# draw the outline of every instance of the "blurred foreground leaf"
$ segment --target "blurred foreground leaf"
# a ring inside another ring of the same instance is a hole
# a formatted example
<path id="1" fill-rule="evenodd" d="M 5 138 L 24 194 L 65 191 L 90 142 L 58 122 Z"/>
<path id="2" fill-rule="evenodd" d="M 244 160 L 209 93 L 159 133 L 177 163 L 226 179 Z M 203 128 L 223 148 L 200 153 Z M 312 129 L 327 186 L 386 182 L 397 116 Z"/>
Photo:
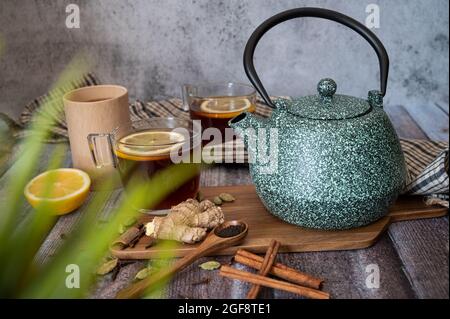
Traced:
<path id="1" fill-rule="evenodd" d="M 65 92 L 71 89 L 71 84 L 86 72 L 86 65 L 82 59 L 75 59 L 61 75 L 51 91 L 57 92 L 45 102 L 40 113 L 52 116 L 38 115 L 31 124 L 31 132 L 19 145 L 12 166 L 2 178 L 6 187 L 2 196 L 2 209 L 0 219 L 0 297 L 7 298 L 21 297 L 30 298 L 79 298 L 86 297 L 97 280 L 97 269 L 103 258 L 108 253 L 110 244 L 117 235 L 117 230 L 121 224 L 125 225 L 137 217 L 138 213 L 133 207 L 152 207 L 177 188 L 198 173 L 199 168 L 198 164 L 176 165 L 167 168 L 145 185 L 136 183 L 127 195 L 120 198 L 110 213 L 107 223 L 99 223 L 98 218 L 113 193 L 105 191 L 91 192 L 89 201 L 84 207 L 75 228 L 68 234 L 56 254 L 44 264 L 39 264 L 35 257 L 43 241 L 58 219 L 44 205 L 30 211 L 24 220 L 21 217 L 24 210 L 29 210 L 29 206 L 24 201 L 23 190 L 28 181 L 38 173 L 38 166 L 46 146 L 43 142 L 50 134 L 61 109 L 55 108 Z M 55 147 L 45 170 L 62 166 L 67 152 L 67 144 Z M 172 258 L 173 247 L 167 246 L 161 251 L 161 260 L 155 261 L 155 270 Z M 150 288 L 160 296 L 165 284 L 161 283 L 156 287 Z M 74 279 L 79 279 L 79 289 L 73 289 L 69 284 Z M 113 182 L 105 179 L 103 188 L 107 188 Z M 46 187 L 50 193 L 54 185 L 50 183 Z"/>

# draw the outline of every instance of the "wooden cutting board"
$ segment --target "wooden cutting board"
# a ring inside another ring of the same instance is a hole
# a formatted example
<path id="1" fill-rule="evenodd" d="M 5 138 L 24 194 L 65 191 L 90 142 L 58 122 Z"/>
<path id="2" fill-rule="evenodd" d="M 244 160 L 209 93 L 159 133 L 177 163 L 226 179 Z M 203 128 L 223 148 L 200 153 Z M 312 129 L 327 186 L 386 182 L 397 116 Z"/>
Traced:
<path id="1" fill-rule="evenodd" d="M 407 220 L 445 216 L 449 211 L 445 208 L 433 206 L 426 207 L 421 197 L 400 197 L 391 209 L 387 216 L 370 225 L 354 229 L 337 231 L 326 231 L 303 228 L 286 223 L 268 213 L 256 193 L 254 186 L 250 185 L 240 186 L 210 187 L 201 189 L 206 198 L 211 198 L 223 192 L 230 193 L 236 198 L 235 202 L 222 204 L 226 220 L 242 219 L 249 224 L 249 231 L 245 241 L 238 246 L 231 247 L 218 252 L 214 255 L 233 255 L 240 247 L 258 253 L 265 252 L 271 239 L 275 239 L 281 242 L 280 252 L 302 252 L 313 251 L 346 250 L 366 248 L 374 244 L 383 232 L 392 223 Z M 148 259 L 160 256 L 164 251 L 156 247 L 148 247 L 151 239 L 145 235 L 133 247 L 122 249 L 115 247 L 111 248 L 112 254 L 122 259 Z M 195 249 L 199 245 L 180 244 L 168 254 L 175 257 L 181 257 Z M 152 217 L 144 214 L 138 222 L 145 223 L 151 221 Z"/>

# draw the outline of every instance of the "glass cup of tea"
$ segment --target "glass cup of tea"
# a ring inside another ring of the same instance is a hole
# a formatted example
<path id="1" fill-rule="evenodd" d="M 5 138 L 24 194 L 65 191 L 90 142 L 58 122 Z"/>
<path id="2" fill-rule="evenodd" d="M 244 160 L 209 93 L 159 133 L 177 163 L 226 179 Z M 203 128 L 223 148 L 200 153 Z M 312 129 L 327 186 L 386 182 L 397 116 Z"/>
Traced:
<path id="1" fill-rule="evenodd" d="M 222 84 L 188 85 L 184 85 L 182 88 L 184 107 L 189 108 L 191 120 L 201 120 L 202 132 L 209 128 L 216 128 L 220 131 L 222 138 L 222 142 L 227 141 L 226 136 L 232 136 L 226 134 L 226 129 L 229 128 L 228 121 L 243 112 L 255 112 L 256 108 L 256 91 L 252 86 L 238 83 L 224 83 Z M 204 143 L 209 141 L 203 141 Z"/>
<path id="2" fill-rule="evenodd" d="M 135 207 L 141 211 L 167 209 L 189 198 L 195 198 L 199 188 L 200 178 L 200 161 L 196 163 L 194 153 L 201 142 L 197 137 L 200 133 L 193 125 L 193 121 L 173 118 L 154 118 L 132 122 L 132 128 L 127 129 L 117 128 L 112 133 L 102 134 L 88 134 L 88 141 L 91 152 L 92 158 L 96 166 L 100 167 L 104 165 L 114 165 L 118 170 L 126 193 L 136 187 L 147 187 L 153 179 L 165 169 L 173 165 L 183 165 L 188 172 L 189 179 L 179 185 L 171 178 L 159 182 L 164 183 L 170 183 L 170 185 L 163 185 L 171 189 L 170 193 L 155 206 L 151 207 Z M 148 188 L 149 196 L 158 189 Z"/>

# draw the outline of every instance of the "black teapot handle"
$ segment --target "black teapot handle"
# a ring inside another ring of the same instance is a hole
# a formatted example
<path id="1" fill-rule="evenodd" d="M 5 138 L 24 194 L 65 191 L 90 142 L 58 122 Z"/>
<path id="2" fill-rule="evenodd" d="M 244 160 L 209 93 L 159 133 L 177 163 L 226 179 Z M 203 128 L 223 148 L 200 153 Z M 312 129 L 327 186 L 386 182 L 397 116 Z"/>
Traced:
<path id="1" fill-rule="evenodd" d="M 380 67 L 381 95 L 384 96 L 386 92 L 387 82 L 389 67 L 389 59 L 385 48 L 376 35 L 361 23 L 352 18 L 338 12 L 321 8 L 305 7 L 284 11 L 266 20 L 253 32 L 246 45 L 244 53 L 244 69 L 249 79 L 263 99 L 270 107 L 275 108 L 275 106 L 270 99 L 256 72 L 253 61 L 254 51 L 259 41 L 264 34 L 273 27 L 285 21 L 296 18 L 305 17 L 316 17 L 334 21 L 344 25 L 354 30 L 367 40 L 376 52 L 379 60 Z"/>

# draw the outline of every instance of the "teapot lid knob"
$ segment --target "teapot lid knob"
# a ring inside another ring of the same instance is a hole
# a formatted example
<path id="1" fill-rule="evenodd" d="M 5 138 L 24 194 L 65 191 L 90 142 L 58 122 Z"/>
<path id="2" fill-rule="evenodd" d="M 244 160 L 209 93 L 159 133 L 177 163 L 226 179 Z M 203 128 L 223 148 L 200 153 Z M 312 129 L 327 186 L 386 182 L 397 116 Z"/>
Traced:
<path id="1" fill-rule="evenodd" d="M 317 89 L 321 97 L 326 98 L 331 98 L 335 93 L 337 89 L 337 85 L 335 81 L 333 79 L 329 78 L 325 78 L 325 79 L 320 80 L 317 86 Z"/>

